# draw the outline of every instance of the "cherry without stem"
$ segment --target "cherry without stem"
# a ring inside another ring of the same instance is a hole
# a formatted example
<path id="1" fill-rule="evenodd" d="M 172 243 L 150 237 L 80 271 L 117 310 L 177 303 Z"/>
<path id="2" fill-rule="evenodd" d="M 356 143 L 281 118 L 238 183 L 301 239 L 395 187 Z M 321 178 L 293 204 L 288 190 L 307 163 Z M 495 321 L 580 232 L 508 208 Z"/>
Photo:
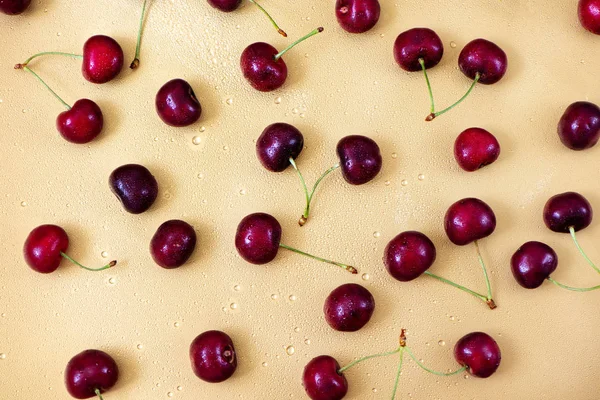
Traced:
<path id="1" fill-rule="evenodd" d="M 156 263 L 163 268 L 168 269 L 172 269 L 177 268 L 185 264 L 192 254 L 195 248 L 197 240 L 196 232 L 192 226 L 186 222 L 181 220 L 169 220 L 160 225 L 151 240 L 150 247 L 150 251 L 153 258 Z"/>
<path id="2" fill-rule="evenodd" d="M 575 150 L 584 150 L 595 146 L 600 138 L 600 107 L 592 103 L 581 101 L 572 104 L 566 109 L 559 121 L 557 130 L 559 138 L 564 145 L 570 149 Z"/>
<path id="3" fill-rule="evenodd" d="M 206 0 L 212 7 L 224 12 L 231 12 L 237 9 L 241 4 L 243 0 Z M 253 4 L 258 7 L 261 12 L 267 17 L 278 33 L 284 37 L 287 37 L 287 33 L 279 27 L 279 26 L 276 22 L 271 16 L 257 1 L 253 0 L 248 0 Z"/>
<path id="4" fill-rule="evenodd" d="M 337 0 L 335 8 L 337 20 L 340 26 L 349 33 L 363 33 L 373 28 L 377 23 L 380 17 L 381 6 L 378 0 Z"/>
<path id="5" fill-rule="evenodd" d="M 202 107 L 196 96 L 194 91 L 189 83 L 182 79 L 173 79 L 162 86 L 158 92 L 155 99 L 155 105 L 157 113 L 165 124 L 175 127 L 183 127 L 188 126 L 196 122 L 200 118 L 202 111 Z"/>
<path id="6" fill-rule="evenodd" d="M 454 148 L 454 156 L 459 166 L 465 171 L 472 172 L 490 164 L 497 160 L 500 154 L 500 145 L 495 137 L 489 131 L 479 128 L 469 128 L 462 132 L 455 141 Z"/>
<path id="7" fill-rule="evenodd" d="M 197 336 L 190 345 L 189 355 L 193 371 L 198 378 L 210 383 L 217 383 L 222 382 L 230 378 L 234 373 L 237 368 L 237 358 L 232 339 L 224 332 L 214 330 L 205 332 Z"/>
<path id="8" fill-rule="evenodd" d="M 332 291 L 326 299 L 323 308 L 325 318 L 330 327 L 337 331 L 346 332 L 354 332 L 359 330 L 367 324 L 371 318 L 375 308 L 375 301 L 372 295 L 367 289 L 360 285 L 351 283 L 342 285 Z"/>
<path id="9" fill-rule="evenodd" d="M 128 164 L 117 168 L 111 174 L 109 178 L 109 184 L 112 191 L 122 204 L 126 211 L 133 214 L 139 214 L 149 209 L 157 198 L 158 194 L 158 184 L 155 178 L 147 168 L 141 165 L 135 164 Z"/>
<path id="10" fill-rule="evenodd" d="M 600 0 L 580 0 L 578 4 L 578 14 L 581 25 L 587 30 L 595 34 L 600 35 Z"/>
<path id="11" fill-rule="evenodd" d="M 8 15 L 18 15 L 22 13 L 30 6 L 31 0 L 0 0 L 0 11 Z"/>
<path id="12" fill-rule="evenodd" d="M 82 71 L 84 78 L 93 83 L 102 84 L 110 81 L 116 77 L 122 69 L 124 61 L 124 57 L 122 49 L 118 43 L 113 38 L 103 35 L 96 35 L 88 39 L 85 43 L 83 49 L 83 56 Z"/>
<path id="13" fill-rule="evenodd" d="M 117 382 L 119 375 L 119 370 L 117 365 L 113 358 L 105 352 L 98 350 L 85 350 L 72 358 L 68 363 L 65 372 L 65 383 L 67 390 L 71 396 L 77 399 L 84 399 L 97 397 L 101 400 L 103 399 L 102 394 L 111 389 Z"/>

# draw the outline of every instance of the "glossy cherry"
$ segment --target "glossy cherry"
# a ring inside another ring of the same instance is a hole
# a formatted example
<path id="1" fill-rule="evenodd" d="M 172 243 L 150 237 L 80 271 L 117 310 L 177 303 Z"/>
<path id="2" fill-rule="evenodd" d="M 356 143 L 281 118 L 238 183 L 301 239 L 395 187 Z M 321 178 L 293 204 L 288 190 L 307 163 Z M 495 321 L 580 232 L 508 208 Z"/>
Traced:
<path id="1" fill-rule="evenodd" d="M 101 132 L 103 128 L 103 115 L 98 105 L 90 99 L 80 99 L 69 109 L 59 114 L 56 121 L 56 125 L 57 129 L 63 138 L 72 143 L 81 144 L 88 143 L 97 137 Z"/>
<path id="2" fill-rule="evenodd" d="M 443 44 L 439 36 L 432 30 L 428 28 L 414 28 L 401 33 L 395 40 L 393 51 L 395 60 L 403 70 L 411 72 L 420 71 L 424 68 L 427 69 L 435 67 L 441 61 L 444 51 Z"/>
<path id="3" fill-rule="evenodd" d="M 201 105 L 189 83 L 182 79 L 173 79 L 162 86 L 156 95 L 155 102 L 156 110 L 160 118 L 168 125 L 176 127 L 183 127 L 188 126 L 194 123 L 200 118 L 202 111 Z"/>
<path id="4" fill-rule="evenodd" d="M 514 254 L 511 259 L 511 270 L 516 281 L 523 287 L 529 289 L 534 289 L 542 285 L 547 278 L 556 270 L 558 263 L 558 257 L 554 250 L 543 242 L 531 241 L 522 245 Z"/>
<path id="5" fill-rule="evenodd" d="M 558 134 L 561 141 L 565 146 L 573 150 L 582 150 L 594 147 L 600 138 L 600 107 L 592 103 L 581 101 L 572 104 L 567 108 L 558 123 Z"/>
<path id="6" fill-rule="evenodd" d="M 492 234 L 496 227 L 496 218 L 492 209 L 484 202 L 475 198 L 466 198 L 456 202 L 449 207 L 445 216 L 445 230 L 448 237 L 454 244 L 461 246 L 471 243 L 484 238 Z"/>
<path id="7" fill-rule="evenodd" d="M 226 333 L 212 329 L 197 336 L 190 345 L 189 355 L 193 371 L 197 377 L 207 382 L 214 383 L 222 382 L 230 378 L 234 373 L 237 367 L 237 358 L 232 339 Z"/>
<path id="8" fill-rule="evenodd" d="M 383 258 L 386 269 L 390 275 L 399 281 L 405 282 L 413 280 L 420 276 L 431 267 L 436 258 L 436 249 L 432 241 L 425 235 L 416 231 L 408 231 L 399 234 L 390 241 L 386 247 Z"/>
<path id="9" fill-rule="evenodd" d="M 338 142 L 336 150 L 340 161 L 340 165 L 344 179 L 349 183 L 355 185 L 360 185 L 368 182 L 375 178 L 382 168 L 382 159 L 379 147 L 375 141 L 367 137 L 358 135 L 351 135 L 343 138 Z"/>
<path id="10" fill-rule="evenodd" d="M 92 269 L 84 266 L 75 261 L 66 254 L 69 244 L 69 239 L 67 234 L 64 229 L 58 226 L 49 224 L 38 226 L 29 233 L 24 245 L 23 252 L 25 260 L 29 267 L 35 271 L 46 274 L 54 272 L 59 266 L 63 258 L 64 258 L 81 267 L 87 270 L 94 271 L 98 271 L 106 269 L 116 265 L 117 261 L 112 261 L 107 265 L 98 269 Z"/>
<path id="11" fill-rule="evenodd" d="M 32 0 L 0 0 L 0 12 L 4 13 L 8 15 L 17 15 L 23 13 L 29 6 Z"/>
<path id="12" fill-rule="evenodd" d="M 111 356 L 104 352 L 99 350 L 85 350 L 72 358 L 68 363 L 66 368 L 64 377 L 67 390 L 71 396 L 77 399 L 86 399 L 96 397 L 102 399 L 101 394 L 111 389 L 117 382 L 119 375 L 119 370 L 115 361 Z"/>
<path id="13" fill-rule="evenodd" d="M 571 228 L 576 232 L 585 228 L 591 224 L 593 216 L 593 211 L 591 205 L 585 197 L 578 193 L 572 192 L 565 192 L 567 193 L 558 194 L 550 198 L 545 205 L 543 213 L 543 218 L 546 225 L 549 229 L 555 232 L 565 233 L 569 233 Z"/>
<path id="14" fill-rule="evenodd" d="M 304 138 L 300 131 L 295 127 L 286 123 L 274 123 L 265 128 L 256 143 L 256 153 L 261 163 L 267 170 L 275 172 L 283 172 L 290 164 L 290 159 L 296 159 L 301 152 L 304 146 Z"/>
<path id="15" fill-rule="evenodd" d="M 122 69 L 124 61 L 124 57 L 122 49 L 118 43 L 113 38 L 102 35 L 97 35 L 89 38 L 85 43 L 83 49 L 83 55 L 82 72 L 85 79 L 93 83 L 102 84 L 110 81 L 116 77 Z"/>
<path id="16" fill-rule="evenodd" d="M 335 330 L 343 332 L 353 332 L 357 331 L 366 325 L 371 318 L 375 308 L 375 301 L 371 293 L 361 285 L 350 283 L 339 286 L 333 290 L 326 299 L 323 310 L 327 323 Z"/>
<path id="17" fill-rule="evenodd" d="M 182 266 L 191 256 L 195 248 L 197 239 L 195 229 L 189 224 L 180 220 L 170 220 L 161 224 L 152 238 L 150 245 L 150 252 L 155 262 L 160 266 L 166 269 L 172 269 Z"/>
<path id="18" fill-rule="evenodd" d="M 459 56 L 458 62 L 460 70 L 468 77 L 481 83 L 487 85 L 496 83 L 505 75 L 508 65 L 508 59 L 506 53 L 498 46 L 494 43 L 484 39 L 475 39 L 467 44 L 462 50 Z"/>
<path id="19" fill-rule="evenodd" d="M 467 371 L 474 376 L 482 378 L 486 378 L 490 376 L 496 371 L 500 364 L 501 360 L 501 354 L 499 346 L 493 338 L 487 334 L 482 332 L 474 332 L 466 335 L 457 342 L 454 348 L 454 355 L 457 362 L 461 365 L 468 367 Z"/>
<path id="20" fill-rule="evenodd" d="M 207 0 L 208 4 L 212 6 L 212 7 L 224 12 L 230 12 L 236 10 L 240 5 L 242 1 L 243 0 Z"/>
<path id="21" fill-rule="evenodd" d="M 600 35 L 600 0 L 579 0 L 578 7 L 578 15 L 582 26 L 587 30 L 595 34 Z"/>
<path id="22" fill-rule="evenodd" d="M 348 389 L 348 384 L 347 380 L 343 374 L 339 373 L 340 367 L 339 363 L 332 357 L 327 355 L 323 355 L 314 358 L 305 366 L 302 380 L 306 393 L 311 400 L 342 400 L 347 393 Z"/>
<path id="23" fill-rule="evenodd" d="M 378 0 L 337 0 L 335 6 L 337 21 L 342 28 L 348 32 L 353 33 L 362 33 L 374 28 L 380 17 L 380 4 Z"/>
<path id="24" fill-rule="evenodd" d="M 454 146 L 454 155 L 458 164 L 463 170 L 471 172 L 479 169 L 492 163 L 498 159 L 500 152 L 500 145 L 494 135 L 487 131 L 481 128 L 469 128 L 462 132 L 455 141 Z"/>
<path id="25" fill-rule="evenodd" d="M 112 191 L 122 204 L 126 211 L 133 214 L 139 214 L 149 209 L 157 198 L 158 192 L 158 184 L 155 178 L 147 168 L 141 165 L 135 164 L 128 164 L 117 168 L 111 174 L 109 178 L 109 184 Z"/>

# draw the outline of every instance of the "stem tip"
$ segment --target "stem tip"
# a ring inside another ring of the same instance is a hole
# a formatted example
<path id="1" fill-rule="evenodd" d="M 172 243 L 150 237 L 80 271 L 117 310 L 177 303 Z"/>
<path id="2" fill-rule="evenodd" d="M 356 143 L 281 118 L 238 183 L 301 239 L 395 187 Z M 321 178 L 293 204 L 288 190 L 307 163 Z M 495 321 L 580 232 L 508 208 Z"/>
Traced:
<path id="1" fill-rule="evenodd" d="M 399 343 L 400 347 L 406 347 L 406 329 L 402 328 L 401 331 L 399 339 Z"/>
<path id="2" fill-rule="evenodd" d="M 486 302 L 486 303 L 489 307 L 492 310 L 496 308 L 497 308 L 497 306 L 493 299 L 488 299 Z"/>
<path id="3" fill-rule="evenodd" d="M 324 31 L 324 28 L 322 27 L 321 27 L 317 28 L 317 29 L 319 33 Z"/>
<path id="4" fill-rule="evenodd" d="M 358 274 L 358 270 L 355 268 L 351 266 L 348 266 L 347 270 L 351 273 L 354 274 Z"/>
<path id="5" fill-rule="evenodd" d="M 288 37 L 287 33 L 283 30 L 282 29 L 278 29 L 278 33 L 284 37 Z"/>
<path id="6" fill-rule="evenodd" d="M 306 224 L 307 220 L 307 219 L 304 215 L 302 216 L 301 216 L 298 222 L 299 226 L 304 226 Z"/>
<path id="7" fill-rule="evenodd" d="M 116 264 L 117 266 L 117 261 L 115 260 L 111 261 L 109 264 L 109 268 L 114 267 Z"/>
<path id="8" fill-rule="evenodd" d="M 436 118 L 436 115 L 433 113 L 429 114 L 426 118 L 425 121 L 429 122 Z"/>
<path id="9" fill-rule="evenodd" d="M 14 69 L 23 69 L 25 66 L 25 64 L 18 63 L 20 64 L 15 64 Z"/>
<path id="10" fill-rule="evenodd" d="M 136 58 L 131 62 L 130 67 L 130 69 L 137 69 L 139 67 L 140 61 L 138 58 Z"/>

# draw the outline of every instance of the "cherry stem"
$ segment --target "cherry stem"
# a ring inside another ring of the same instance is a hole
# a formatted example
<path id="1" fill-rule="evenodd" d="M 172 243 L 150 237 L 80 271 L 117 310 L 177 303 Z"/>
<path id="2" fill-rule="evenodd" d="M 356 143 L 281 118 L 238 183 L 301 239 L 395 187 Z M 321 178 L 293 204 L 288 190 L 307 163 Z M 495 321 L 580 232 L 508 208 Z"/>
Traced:
<path id="1" fill-rule="evenodd" d="M 278 25 L 268 12 L 259 4 L 254 0 L 249 0 L 249 1 L 257 6 L 268 18 L 279 34 L 283 36 L 283 37 L 287 37 L 287 33 L 278 26 Z"/>
<path id="2" fill-rule="evenodd" d="M 99 389 L 95 389 L 95 394 L 98 396 L 99 400 L 104 400 Z"/>
<path id="3" fill-rule="evenodd" d="M 297 40 L 291 44 L 283 50 L 273 57 L 276 62 L 280 58 L 288 51 L 295 46 L 305 40 L 319 33 L 323 32 L 324 28 L 323 27 L 319 27 L 303 37 Z"/>
<path id="4" fill-rule="evenodd" d="M 140 19 L 136 45 L 135 57 L 131 64 L 130 65 L 130 69 L 135 69 L 138 67 L 140 63 L 140 58 L 139 60 L 140 55 L 141 39 L 143 28 L 144 18 L 146 10 L 147 2 L 147 0 L 144 0 L 142 11 Z"/>
<path id="5" fill-rule="evenodd" d="M 404 353 L 405 348 L 401 346 L 400 350 L 399 361 L 396 374 L 394 387 L 391 398 L 393 400 L 395 399 L 398 387 L 403 363 Z"/>
<path id="6" fill-rule="evenodd" d="M 477 240 L 475 240 L 474 243 L 476 250 L 479 262 L 482 268 L 484 275 L 486 283 L 487 293 L 487 301 L 493 303 L 492 296 L 492 292 L 488 274 L 487 269 L 483 260 Z M 495 308 L 495 303 L 494 306 L 492 309 Z"/>
<path id="7" fill-rule="evenodd" d="M 53 90 L 50 87 L 40 76 L 28 67 L 23 65 L 22 69 L 30 73 L 36 77 L 54 96 L 56 98 L 69 110 L 71 109 L 71 106 L 67 103 Z"/>
<path id="8" fill-rule="evenodd" d="M 24 62 L 20 64 L 15 64 L 15 69 L 21 69 L 25 67 L 34 59 L 41 56 L 50 55 L 57 55 L 66 56 L 74 58 L 82 59 L 83 57 L 82 55 L 70 53 L 62 52 L 42 52 L 34 55 L 30 57 Z"/>
<path id="9" fill-rule="evenodd" d="M 595 290 L 600 289 L 600 285 L 592 287 L 584 288 L 577 288 L 568 286 L 563 284 L 556 281 L 553 278 L 549 277 L 546 279 L 548 280 L 557 286 L 567 290 L 579 292 L 586 292 Z"/>
<path id="10" fill-rule="evenodd" d="M 326 259 L 316 256 L 307 253 L 291 247 L 284 244 L 280 242 L 279 246 L 286 249 L 297 253 L 314 259 L 319 261 L 337 266 L 353 274 L 357 274 L 358 270 L 351 266 L 337 262 Z"/>
<path id="11" fill-rule="evenodd" d="M 347 370 L 360 363 L 367 360 L 375 358 L 385 357 L 401 352 L 402 348 L 404 347 L 400 346 L 396 349 L 388 352 L 376 354 L 371 355 L 360 358 L 352 362 L 346 366 L 338 370 L 338 373 L 341 374 Z"/>
<path id="12" fill-rule="evenodd" d="M 426 121 L 431 121 L 437 117 L 449 111 L 455 107 L 468 97 L 471 92 L 478 82 L 481 76 L 479 72 L 478 72 L 472 84 L 465 94 L 456 102 L 450 106 L 442 110 L 437 112 L 433 112 L 427 116 Z"/>
<path id="13" fill-rule="evenodd" d="M 86 270 L 95 272 L 105 270 L 115 266 L 117 263 L 116 259 L 112 261 L 106 265 L 100 268 L 96 269 L 91 268 L 84 266 L 78 262 L 73 259 L 65 253 L 61 252 L 61 256 L 66 259 L 78 266 Z"/>
<path id="14" fill-rule="evenodd" d="M 412 352 L 410 348 L 406 348 L 405 350 L 414 361 L 424 370 L 432 374 L 439 376 L 451 376 L 459 374 L 467 370 L 467 366 L 463 366 L 463 367 L 455 371 L 449 373 L 445 373 L 432 370 L 428 368 L 418 360 Z"/>
<path id="15" fill-rule="evenodd" d="M 493 308 L 489 303 L 490 299 L 483 295 L 473 291 L 463 286 L 453 282 L 445 278 L 439 276 L 428 271 L 426 271 L 423 273 L 440 281 L 466 292 L 472 295 L 481 300 L 490 306 L 491 309 L 495 308 L 495 304 Z"/>
<path id="16" fill-rule="evenodd" d="M 435 113 L 435 109 L 434 100 L 432 89 L 428 76 L 423 58 L 419 58 L 419 62 L 422 68 L 426 82 L 429 94 L 430 100 L 430 113 L 433 114 Z"/>
<path id="17" fill-rule="evenodd" d="M 596 271 L 596 272 L 600 273 L 600 269 L 594 264 L 586 254 L 578 242 L 577 238 L 576 237 L 575 229 L 573 226 L 569 226 L 569 231 L 574 242 L 577 248 L 589 265 L 593 267 Z"/>

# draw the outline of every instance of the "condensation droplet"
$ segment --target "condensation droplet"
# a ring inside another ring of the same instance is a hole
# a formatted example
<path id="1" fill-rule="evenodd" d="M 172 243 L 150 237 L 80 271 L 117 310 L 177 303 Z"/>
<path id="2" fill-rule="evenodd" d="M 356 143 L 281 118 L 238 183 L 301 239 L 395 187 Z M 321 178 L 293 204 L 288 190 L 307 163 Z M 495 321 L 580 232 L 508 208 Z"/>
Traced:
<path id="1" fill-rule="evenodd" d="M 295 295 L 290 295 L 289 298 L 290 301 L 296 301 L 296 299 L 297 299 Z"/>
<path id="2" fill-rule="evenodd" d="M 419 174 L 418 176 L 418 180 L 423 181 L 425 179 L 425 175 L 423 174 Z"/>
<path id="3" fill-rule="evenodd" d="M 205 126 L 202 126 L 199 128 L 199 132 L 205 132 L 206 128 Z"/>
<path id="4" fill-rule="evenodd" d="M 226 101 L 227 104 L 229 105 L 233 104 L 233 100 L 232 98 L 228 98 Z"/>
<path id="5" fill-rule="evenodd" d="M 109 254 L 108 253 L 107 251 L 102 251 L 101 253 L 101 257 L 103 258 L 107 258 Z"/>
<path id="6" fill-rule="evenodd" d="M 204 178 L 204 174 L 203 173 L 199 173 L 197 176 L 198 179 L 202 179 Z"/>
<path id="7" fill-rule="evenodd" d="M 142 350 L 143 349 L 143 345 L 141 344 L 139 344 L 136 346 L 138 350 Z"/>
<path id="8" fill-rule="evenodd" d="M 287 354 L 287 355 L 291 356 L 292 355 L 295 353 L 295 348 L 292 346 L 288 346 L 288 348 L 287 346 L 285 350 Z"/>
<path id="9" fill-rule="evenodd" d="M 362 279 L 366 281 L 370 279 L 370 275 L 368 273 L 364 273 L 363 275 L 362 273 Z"/>
<path id="10" fill-rule="evenodd" d="M 2 353 L 0 353 L 0 359 L 6 359 L 6 354 Z"/>
<path id="11" fill-rule="evenodd" d="M 240 291 L 241 290 L 241 286 L 239 285 L 235 285 L 233 289 L 236 291 Z"/>
<path id="12" fill-rule="evenodd" d="M 454 322 L 455 318 L 454 316 L 450 316 L 449 318 L 452 322 L 453 320 Z"/>
<path id="13" fill-rule="evenodd" d="M 263 367 L 267 367 L 268 365 L 268 363 L 267 362 L 263 362 L 262 365 Z"/>
<path id="14" fill-rule="evenodd" d="M 282 100 L 281 97 L 276 97 L 274 101 L 275 104 L 280 104 Z"/>
<path id="15" fill-rule="evenodd" d="M 226 307 L 222 307 L 222 311 L 225 312 L 227 312 L 227 308 Z"/>
<path id="16" fill-rule="evenodd" d="M 224 151 L 228 151 L 229 149 L 230 148 L 226 145 L 224 145 L 223 148 Z"/>
<path id="17" fill-rule="evenodd" d="M 305 113 L 301 113 L 299 114 L 300 118 L 305 118 Z"/>
<path id="18" fill-rule="evenodd" d="M 195 145 L 200 145 L 202 141 L 201 137 L 197 136 L 194 136 L 192 140 L 192 143 Z"/>
<path id="19" fill-rule="evenodd" d="M 231 303 L 230 306 L 231 309 L 234 310 L 238 308 L 238 304 L 236 303 Z"/>
<path id="20" fill-rule="evenodd" d="M 178 391 L 182 391 L 183 389 L 183 387 L 182 386 L 178 386 L 177 389 Z"/>
<path id="21" fill-rule="evenodd" d="M 450 44 L 451 48 L 456 48 L 457 46 L 457 44 L 453 41 L 451 41 Z"/>
<path id="22" fill-rule="evenodd" d="M 394 160 L 395 159 L 398 157 L 398 154 L 394 152 L 394 153 L 391 154 L 391 156 Z"/>
<path id="23" fill-rule="evenodd" d="M 389 186 L 391 182 L 388 180 L 387 180 L 383 183 L 387 186 Z"/>
<path id="24" fill-rule="evenodd" d="M 443 346 L 447 345 L 445 344 L 447 343 L 443 340 L 439 340 L 438 343 L 438 345 Z"/>
<path id="25" fill-rule="evenodd" d="M 410 307 L 408 310 L 409 313 L 412 313 L 413 311 L 412 307 L 411 309 Z"/>
<path id="26" fill-rule="evenodd" d="M 114 277 L 110 277 L 112 278 L 109 278 L 108 283 L 109 281 L 109 284 L 113 285 L 117 282 L 116 281 Z"/>
<path id="27" fill-rule="evenodd" d="M 59 32 L 57 32 L 57 36 L 61 36 L 61 33 Z"/>
<path id="28" fill-rule="evenodd" d="M 2 313 L 1 315 L 0 313 L 0 317 L 5 318 L 6 317 L 6 313 Z"/>
<path id="29" fill-rule="evenodd" d="M 278 295 L 276 294 L 272 294 L 271 297 L 272 300 L 276 300 L 278 299 Z"/>
<path id="30" fill-rule="evenodd" d="M 375 393 L 377 393 L 378 389 L 377 391 L 377 388 L 372 388 L 372 392 Z"/>
<path id="31" fill-rule="evenodd" d="M 307 345 L 310 345 L 311 343 L 310 339 L 305 339 L 304 343 Z"/>
<path id="32" fill-rule="evenodd" d="M 23 207 L 26 207 L 27 206 L 27 202 L 25 201 L 23 201 L 19 204 Z"/>
<path id="33" fill-rule="evenodd" d="M 294 330 L 296 333 L 300 332 L 300 328 L 299 327 L 295 327 Z"/>
<path id="34" fill-rule="evenodd" d="M 154 141 L 158 141 L 159 139 L 160 138 L 156 137 L 155 136 Z"/>
<path id="35" fill-rule="evenodd" d="M 172 392 L 168 392 L 167 395 L 169 397 L 173 397 L 174 395 L 174 393 Z"/>
<path id="36" fill-rule="evenodd" d="M 469 379 L 469 375 L 465 374 L 464 377 L 464 379 Z"/>
<path id="37" fill-rule="evenodd" d="M 245 195 L 246 194 L 246 190 L 244 189 L 242 189 L 239 191 L 240 195 Z"/>
<path id="38" fill-rule="evenodd" d="M 292 111 L 293 114 L 298 114 L 299 111 L 298 108 L 293 108 Z"/>
<path id="39" fill-rule="evenodd" d="M 402 186 L 406 186 L 408 185 L 408 181 L 406 180 L 402 180 L 401 183 Z"/>
<path id="40" fill-rule="evenodd" d="M 173 324 L 175 328 L 177 328 L 181 325 L 180 324 L 179 322 L 174 322 L 174 324 Z"/>
<path id="41" fill-rule="evenodd" d="M 374 239 L 375 238 L 379 238 L 381 234 L 380 233 L 379 231 L 375 231 L 373 234 Z"/>

